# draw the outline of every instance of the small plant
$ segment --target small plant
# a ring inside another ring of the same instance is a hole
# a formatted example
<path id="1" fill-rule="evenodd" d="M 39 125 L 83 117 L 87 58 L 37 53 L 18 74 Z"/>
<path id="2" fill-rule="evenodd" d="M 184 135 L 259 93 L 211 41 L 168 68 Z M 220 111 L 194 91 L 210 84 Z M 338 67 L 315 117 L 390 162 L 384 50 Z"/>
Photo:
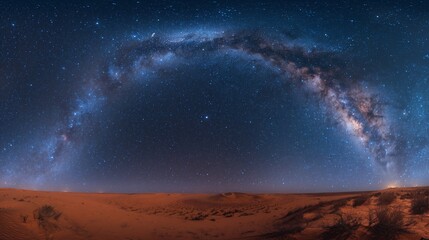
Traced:
<path id="1" fill-rule="evenodd" d="M 404 217 L 401 211 L 397 208 L 393 209 L 389 209 L 388 207 L 383 206 L 375 210 L 375 212 L 371 211 L 369 217 L 369 229 L 374 239 L 386 239 L 393 240 L 398 238 L 399 234 L 405 232 L 404 221 Z"/>
<path id="2" fill-rule="evenodd" d="M 388 205 L 392 203 L 396 198 L 396 196 L 394 192 L 384 192 L 379 196 L 378 200 L 378 204 L 381 205 Z"/>
<path id="3" fill-rule="evenodd" d="M 326 240 L 338 240 L 347 239 L 352 235 L 355 230 L 357 230 L 360 224 L 358 219 L 350 215 L 343 217 L 343 215 L 339 215 L 339 217 L 335 224 L 331 226 L 324 228 L 327 230 L 321 235 L 321 239 Z"/>
<path id="4" fill-rule="evenodd" d="M 28 217 L 28 215 L 21 214 L 21 216 L 20 214 L 21 220 L 23 223 L 27 223 Z"/>
<path id="5" fill-rule="evenodd" d="M 414 214 L 422 214 L 426 213 L 429 209 L 429 200 L 425 193 L 423 192 L 417 192 L 413 194 L 411 200 L 411 213 Z"/>
<path id="6" fill-rule="evenodd" d="M 55 222 L 59 219 L 62 213 L 58 211 L 52 206 L 48 205 L 45 205 L 33 211 L 33 216 L 38 222 L 39 228 L 43 229 L 44 230 L 46 239 L 52 239 L 52 233 L 59 228 Z"/>
<path id="7" fill-rule="evenodd" d="M 363 205 L 368 199 L 370 197 L 367 195 L 362 195 L 357 197 L 356 197 L 353 202 L 353 205 L 351 206 L 356 207 Z"/>

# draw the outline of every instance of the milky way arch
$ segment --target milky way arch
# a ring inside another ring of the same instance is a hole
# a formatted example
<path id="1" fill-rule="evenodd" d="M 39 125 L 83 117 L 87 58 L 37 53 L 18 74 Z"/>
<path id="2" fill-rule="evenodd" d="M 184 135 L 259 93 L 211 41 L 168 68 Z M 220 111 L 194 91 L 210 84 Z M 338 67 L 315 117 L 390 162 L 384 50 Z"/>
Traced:
<path id="1" fill-rule="evenodd" d="M 260 32 L 254 31 L 207 32 L 203 33 L 197 31 L 193 33 L 175 34 L 160 36 L 155 34 L 145 39 L 132 41 L 120 47 L 112 58 L 108 59 L 99 76 L 85 82 L 81 92 L 74 103 L 68 109 L 63 119 L 56 127 L 52 135 L 40 145 L 38 149 L 32 151 L 31 160 L 25 160 L 31 170 L 9 168 L 4 175 L 6 180 L 11 180 L 13 176 L 24 174 L 29 171 L 40 180 L 58 175 L 72 165 L 74 157 L 70 156 L 76 146 L 75 140 L 78 132 L 84 132 L 86 119 L 104 106 L 109 96 L 130 82 L 139 81 L 148 77 L 167 64 L 178 59 L 182 62 L 199 55 L 236 51 L 250 57 L 257 58 L 280 71 L 293 85 L 302 90 L 313 94 L 335 121 L 345 128 L 371 155 L 374 161 L 387 172 L 397 174 L 403 172 L 405 155 L 402 140 L 389 123 L 385 110 L 385 106 L 376 94 L 370 92 L 363 83 L 352 79 L 345 74 L 344 65 L 336 55 L 330 52 L 311 51 L 280 41 L 270 39 Z"/>

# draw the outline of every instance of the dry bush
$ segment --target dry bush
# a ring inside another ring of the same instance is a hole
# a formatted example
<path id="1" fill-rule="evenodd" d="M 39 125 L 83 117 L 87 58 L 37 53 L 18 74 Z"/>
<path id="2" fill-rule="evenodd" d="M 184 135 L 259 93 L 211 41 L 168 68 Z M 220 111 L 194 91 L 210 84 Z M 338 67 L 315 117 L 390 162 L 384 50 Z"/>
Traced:
<path id="1" fill-rule="evenodd" d="M 33 213 L 34 218 L 40 221 L 52 219 L 58 220 L 62 213 L 57 211 L 53 206 L 47 205 L 45 205 L 35 210 Z"/>
<path id="2" fill-rule="evenodd" d="M 357 197 L 356 197 L 353 202 L 353 205 L 351 206 L 356 207 L 363 205 L 369 198 L 369 195 L 361 195 Z"/>
<path id="3" fill-rule="evenodd" d="M 355 230 L 357 230 L 360 224 L 358 219 L 350 215 L 346 215 L 346 217 L 343 217 L 343 215 L 339 215 L 339 217 L 335 224 L 331 226 L 327 227 L 325 227 L 326 231 L 322 233 L 321 238 L 321 239 L 326 240 L 338 240 L 347 239 L 352 235 Z"/>
<path id="4" fill-rule="evenodd" d="M 379 196 L 378 200 L 378 204 L 381 205 L 388 205 L 392 203 L 396 198 L 396 196 L 394 192 L 384 192 Z"/>
<path id="5" fill-rule="evenodd" d="M 48 205 L 45 205 L 33 211 L 33 216 L 38 222 L 39 227 L 44 230 L 45 234 L 47 240 L 52 238 L 52 233 L 59 228 L 57 224 L 54 222 L 58 221 L 58 220 L 62 213 L 58 211 L 52 206 Z"/>
<path id="6" fill-rule="evenodd" d="M 25 214 L 21 214 L 20 216 L 21 220 L 23 223 L 27 223 L 28 217 L 29 216 Z"/>
<path id="7" fill-rule="evenodd" d="M 429 209 L 429 202 L 428 198 L 424 192 L 417 192 L 413 194 L 412 193 L 411 204 L 411 213 L 414 214 L 422 214 L 426 213 Z"/>
<path id="8" fill-rule="evenodd" d="M 392 209 L 388 208 L 384 206 L 380 207 L 373 212 L 371 210 L 369 217 L 369 230 L 373 237 L 373 239 L 387 239 L 392 240 L 397 239 L 399 235 L 405 231 L 404 221 L 404 217 L 402 213 L 398 208 Z"/>

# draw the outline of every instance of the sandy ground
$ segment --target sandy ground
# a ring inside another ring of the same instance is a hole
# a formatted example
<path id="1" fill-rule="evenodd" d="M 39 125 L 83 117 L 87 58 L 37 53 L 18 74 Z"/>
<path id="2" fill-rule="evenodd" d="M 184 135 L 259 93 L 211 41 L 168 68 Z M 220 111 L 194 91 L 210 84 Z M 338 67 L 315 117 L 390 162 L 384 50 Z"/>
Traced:
<path id="1" fill-rule="evenodd" d="M 370 217 L 378 209 L 384 207 L 390 209 L 399 209 L 403 217 L 401 229 L 396 236 L 400 239 L 414 239 L 429 238 L 429 213 L 414 215 L 410 213 L 412 193 L 418 191 L 426 191 L 429 196 L 429 189 L 397 188 L 377 192 L 322 194 L 261 194 L 227 193 L 214 195 L 206 194 L 107 194 L 85 193 L 48 192 L 11 189 L 0 189 L 0 240 L 75 239 L 114 240 L 160 239 L 380 239 L 380 235 L 376 238 L 373 233 L 374 217 Z M 379 199 L 384 192 L 394 192 L 395 199 L 384 206 L 380 206 Z M 356 207 L 354 203 L 359 198 L 363 198 L 363 203 Z"/>

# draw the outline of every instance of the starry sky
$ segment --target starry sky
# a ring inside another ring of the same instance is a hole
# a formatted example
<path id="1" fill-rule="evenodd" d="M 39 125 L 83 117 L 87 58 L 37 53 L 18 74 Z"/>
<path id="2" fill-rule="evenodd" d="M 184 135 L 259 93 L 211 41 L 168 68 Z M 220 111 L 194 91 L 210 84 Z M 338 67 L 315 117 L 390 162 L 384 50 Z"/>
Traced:
<path id="1" fill-rule="evenodd" d="M 30 1 L 25 4 L 15 1 L 1 1 L 0 7 L 0 187 L 71 191 L 114 192 L 312 192 L 366 190 L 397 186 L 429 185 L 429 3 L 425 1 L 396 1 L 389 4 L 370 1 L 159 1 Z"/>

